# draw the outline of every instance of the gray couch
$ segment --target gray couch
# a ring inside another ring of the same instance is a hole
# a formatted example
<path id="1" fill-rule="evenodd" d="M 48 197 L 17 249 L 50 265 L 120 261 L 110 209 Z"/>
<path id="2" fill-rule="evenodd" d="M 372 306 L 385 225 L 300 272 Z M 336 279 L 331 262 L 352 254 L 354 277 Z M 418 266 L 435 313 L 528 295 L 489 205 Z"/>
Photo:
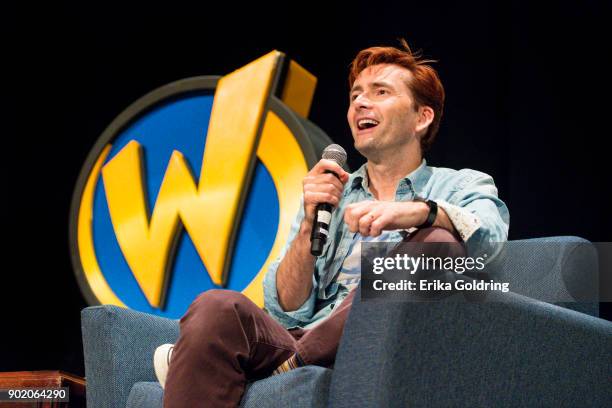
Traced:
<path id="1" fill-rule="evenodd" d="M 515 279 L 519 275 L 537 276 L 537 283 L 521 288 L 521 294 L 511 292 L 492 295 L 497 302 L 459 304 L 450 300 L 431 303 L 362 301 L 356 298 L 346 325 L 333 370 L 314 366 L 309 366 L 252 383 L 247 388 L 241 407 L 330 407 L 545 406 L 612 406 L 612 323 L 598 318 L 598 305 L 573 296 L 571 285 L 583 285 L 583 281 L 597 281 L 597 259 L 582 239 L 573 236 L 519 241 L 528 245 L 514 254 L 516 262 L 499 265 L 498 275 Z M 163 390 L 156 381 L 152 365 L 152 354 L 159 344 L 176 342 L 179 322 L 112 306 L 95 306 L 81 311 L 87 385 L 87 402 L 89 408 L 162 407 Z M 564 292 L 557 305 L 537 300 L 546 297 L 543 291 Z M 530 245 L 556 241 L 558 245 Z"/>

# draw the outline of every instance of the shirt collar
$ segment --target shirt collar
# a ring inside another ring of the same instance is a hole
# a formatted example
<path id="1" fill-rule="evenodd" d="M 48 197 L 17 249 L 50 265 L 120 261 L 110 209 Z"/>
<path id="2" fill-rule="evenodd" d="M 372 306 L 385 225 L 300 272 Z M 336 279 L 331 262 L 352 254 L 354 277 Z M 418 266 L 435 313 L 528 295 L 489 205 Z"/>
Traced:
<path id="1" fill-rule="evenodd" d="M 431 176 L 432 172 L 431 168 L 427 164 L 426 159 L 423 158 L 421 163 L 418 167 L 403 178 L 399 183 L 400 185 L 403 180 L 406 184 L 411 185 L 417 195 L 422 191 Z M 360 186 L 366 191 L 368 191 L 367 163 L 365 163 L 351 175 L 349 179 L 350 191 L 351 191 Z"/>

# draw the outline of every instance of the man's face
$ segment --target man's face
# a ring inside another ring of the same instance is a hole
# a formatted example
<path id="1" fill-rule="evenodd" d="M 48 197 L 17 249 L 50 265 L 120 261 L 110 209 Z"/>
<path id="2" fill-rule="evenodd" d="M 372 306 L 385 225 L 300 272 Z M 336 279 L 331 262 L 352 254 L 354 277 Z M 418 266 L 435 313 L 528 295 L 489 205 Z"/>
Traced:
<path id="1" fill-rule="evenodd" d="M 418 112 L 414 110 L 415 104 L 414 99 L 406 84 L 411 75 L 410 71 L 400 66 L 388 64 L 381 64 L 371 66 L 362 71 L 356 79 L 350 93 L 350 102 L 347 117 L 354 140 L 356 149 L 367 158 L 373 158 L 395 150 L 415 141 L 418 123 Z"/>

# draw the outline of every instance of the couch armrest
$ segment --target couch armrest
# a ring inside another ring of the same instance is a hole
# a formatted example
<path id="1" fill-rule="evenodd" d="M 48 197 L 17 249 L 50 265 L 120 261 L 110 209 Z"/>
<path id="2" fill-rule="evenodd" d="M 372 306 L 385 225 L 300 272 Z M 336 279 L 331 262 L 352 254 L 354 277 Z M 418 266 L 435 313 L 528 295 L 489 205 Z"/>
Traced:
<path id="1" fill-rule="evenodd" d="M 596 245 L 582 238 L 573 236 L 555 236 L 549 237 L 510 241 L 506 243 L 501 255 L 490 265 L 488 273 L 497 280 L 504 282 L 509 282 L 513 292 L 535 299 L 540 300 L 594 316 L 599 317 L 599 266 L 598 251 Z"/>
<path id="2" fill-rule="evenodd" d="M 172 320 L 113 306 L 96 306 L 84 309 L 81 313 L 85 368 L 87 384 L 87 406 L 91 408 L 101 407 L 106 408 L 114 407 L 124 408 L 131 388 L 134 383 L 141 381 L 156 381 L 152 361 L 155 348 L 163 343 L 175 343 L 179 333 L 178 321 Z"/>
<path id="3" fill-rule="evenodd" d="M 447 300 L 435 303 L 363 301 L 356 297 L 346 325 L 337 356 L 330 391 L 330 402 L 332 407 L 509 406 L 612 406 L 612 388 L 609 383 L 612 373 L 612 323 L 604 320 L 512 293 L 500 293 L 489 297 L 501 301 L 482 303 L 458 303 Z"/>

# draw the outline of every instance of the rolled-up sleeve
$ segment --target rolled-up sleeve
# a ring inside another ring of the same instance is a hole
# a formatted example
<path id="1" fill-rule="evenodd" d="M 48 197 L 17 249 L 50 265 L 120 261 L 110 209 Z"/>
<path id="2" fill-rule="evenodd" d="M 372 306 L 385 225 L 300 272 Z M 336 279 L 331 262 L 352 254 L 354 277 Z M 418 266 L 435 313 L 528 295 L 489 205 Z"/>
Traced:
<path id="1" fill-rule="evenodd" d="M 484 256 L 488 262 L 497 256 L 502 247 L 501 243 L 507 241 L 509 226 L 509 211 L 506 205 L 498 196 L 498 191 L 491 176 L 484 173 L 472 170 L 462 170 L 463 176 L 457 185 L 458 189 L 451 195 L 447 201 L 441 200 L 436 200 L 437 204 L 444 209 L 455 228 L 465 242 L 468 255 L 475 257 Z"/>
<path id="2" fill-rule="evenodd" d="M 263 284 L 264 292 L 264 306 L 267 311 L 271 315 L 285 327 L 303 326 L 311 321 L 315 307 L 316 281 L 313 274 L 313 283 L 311 293 L 304 303 L 296 310 L 292 311 L 284 311 L 279 302 L 276 281 L 277 271 L 280 264 L 297 234 L 304 215 L 303 202 L 299 211 L 290 229 L 290 232 L 286 243 L 277 259 L 271 263 L 265 276 Z"/>

